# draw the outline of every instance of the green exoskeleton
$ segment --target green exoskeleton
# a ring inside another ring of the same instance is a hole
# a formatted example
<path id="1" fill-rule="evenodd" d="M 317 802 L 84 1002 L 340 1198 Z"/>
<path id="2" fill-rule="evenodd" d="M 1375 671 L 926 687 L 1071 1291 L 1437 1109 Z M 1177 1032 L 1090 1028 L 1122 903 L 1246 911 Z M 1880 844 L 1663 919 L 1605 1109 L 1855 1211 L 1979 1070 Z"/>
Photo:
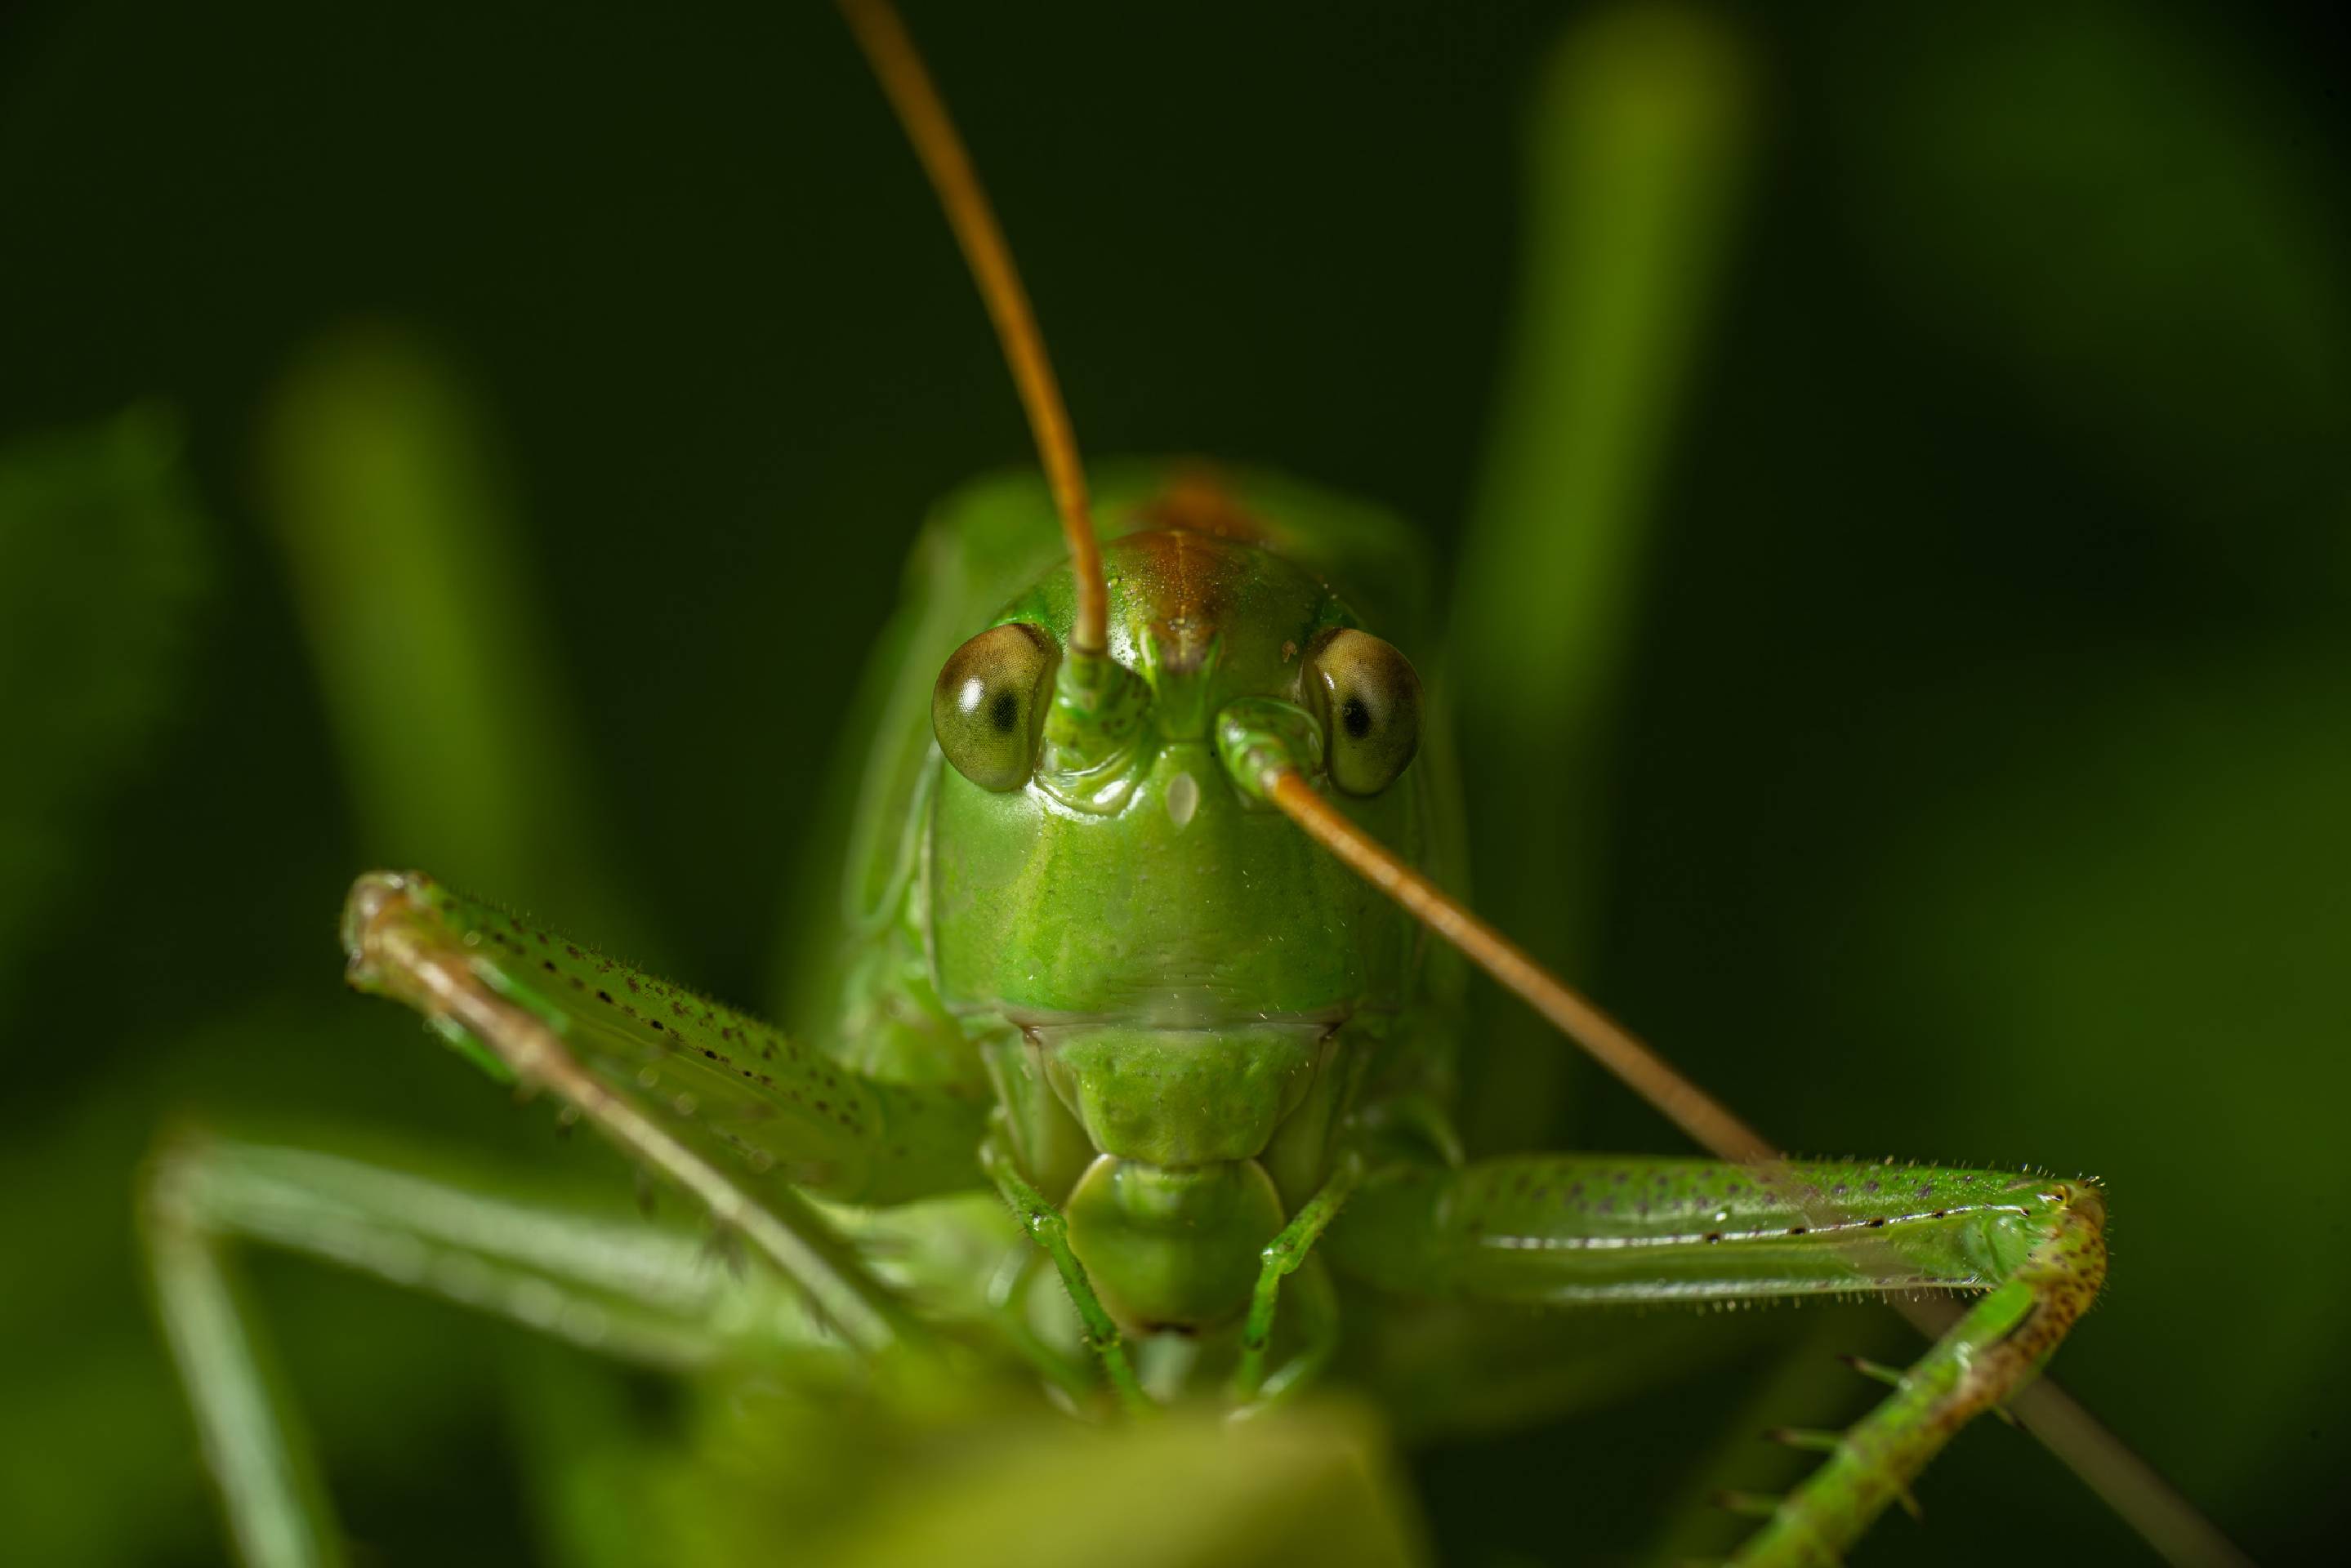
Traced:
<path id="1" fill-rule="evenodd" d="M 1414 670 L 1438 652 L 1415 536 L 1380 511 L 1269 475 L 1168 462 L 1082 475 L 1025 300 L 955 137 L 895 20 L 878 4 L 851 4 L 852 16 L 935 179 L 996 317 L 1037 431 L 1047 478 L 984 483 L 945 504 L 918 542 L 905 603 L 865 682 L 872 737 L 844 867 L 841 934 L 802 963 L 799 1014 L 779 1031 L 405 871 L 360 877 L 342 919 L 352 984 L 406 1003 L 491 1074 L 551 1097 L 700 1206 L 760 1266 L 739 1284 L 701 1269 L 674 1230 L 592 1222 L 317 1151 L 191 1139 L 157 1160 L 148 1206 L 148 1241 L 167 1329 L 244 1556 L 266 1564 L 334 1561 L 337 1533 L 221 1272 L 224 1244 L 254 1240 L 331 1258 L 653 1366 L 816 1364 L 822 1376 L 1024 1387 L 1102 1422 L 1168 1406 L 1258 1412 L 1311 1386 L 1334 1361 L 1376 1397 L 1391 1370 L 1349 1328 L 1386 1302 L 1684 1303 L 1852 1293 L 1980 1292 L 1871 1413 L 1845 1432 L 1796 1435 L 1826 1457 L 1791 1495 L 1768 1501 L 1741 1562 L 1827 1562 L 1864 1532 L 1963 1423 L 2022 1391 L 2103 1283 L 2103 1198 L 2089 1183 L 1968 1169 L 1786 1162 L 1458 904 L 1460 818 L 1443 711 Z M 1465 1162 L 1449 1125 L 1468 956 L 1588 1045 L 1720 1160 L 1557 1154 Z M 892 1211 L 940 1213 L 965 1247 L 923 1250 L 921 1226 L 893 1234 Z M 1022 1235 L 990 1227 L 967 1195 L 992 1191 Z M 973 1251 L 1001 1262 L 984 1288 L 969 1279 Z"/>

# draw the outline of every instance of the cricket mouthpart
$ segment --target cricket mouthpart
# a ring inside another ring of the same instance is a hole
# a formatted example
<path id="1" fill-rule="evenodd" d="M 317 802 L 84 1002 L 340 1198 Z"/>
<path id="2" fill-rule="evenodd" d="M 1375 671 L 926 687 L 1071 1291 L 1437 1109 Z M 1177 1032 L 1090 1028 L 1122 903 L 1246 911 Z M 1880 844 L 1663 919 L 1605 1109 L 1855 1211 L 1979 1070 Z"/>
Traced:
<path id="1" fill-rule="evenodd" d="M 1328 1023 L 1283 1021 L 1186 1029 L 1137 1027 L 1130 1024 L 1071 1024 L 1033 1026 L 1023 1032 L 1035 1067 L 1099 1152 L 1162 1168 L 1252 1159 L 1266 1149 L 1279 1128 L 1314 1090 L 1336 1048 L 1336 1030 Z"/>

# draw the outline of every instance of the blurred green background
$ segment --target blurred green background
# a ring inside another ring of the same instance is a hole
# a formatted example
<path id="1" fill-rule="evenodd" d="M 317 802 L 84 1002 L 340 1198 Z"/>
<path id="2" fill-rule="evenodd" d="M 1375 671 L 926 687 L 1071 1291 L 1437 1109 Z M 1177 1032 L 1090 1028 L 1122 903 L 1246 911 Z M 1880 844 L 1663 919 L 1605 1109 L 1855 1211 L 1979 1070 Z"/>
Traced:
<path id="1" fill-rule="evenodd" d="M 1291 470 L 1416 517 L 1458 566 L 1481 898 L 1775 1138 L 1800 1150 L 2059 1167 L 2111 1183 L 2114 1283 L 2057 1363 L 2063 1380 L 2264 1561 L 2305 1556 L 2344 1523 L 2346 1262 L 2339 1162 L 2351 1069 L 2351 252 L 2337 25 L 2221 5 L 1980 5 L 1931 19 L 1863 5 L 1663 13 L 1429 5 L 924 5 L 910 16 L 996 192 L 1092 452 L 1195 452 Z M 332 914 L 357 869 L 416 862 L 729 998 L 769 998 L 778 932 L 838 850 L 810 830 L 852 682 L 926 504 L 1027 448 L 992 338 L 914 166 L 830 7 L 121 4 L 20 6 L 0 28 L 0 1557 L 35 1563 L 208 1563 L 220 1550 L 186 1427 L 139 1300 L 129 1220 L 131 1168 L 161 1125 L 361 1126 L 627 1181 L 340 983 Z M 552 1550 L 528 1470 L 534 1350 L 518 1335 L 308 1268 L 262 1264 L 259 1282 L 354 1532 L 381 1561 L 523 1561 Z M 1782 1313 L 1768 1345 L 1573 1421 L 1438 1445 L 1416 1468 L 1447 1561 L 1550 1563 L 1638 1556 L 1693 1505 L 1694 1455 L 1782 1420 L 1770 1397 L 1835 1349 L 1900 1349 L 1883 1312 Z M 2126 1560 L 2137 1548 L 2025 1436 L 1991 1426 L 1967 1433 L 1860 1561 L 1972 1560 L 2004 1523 L 2030 1532 L 2015 1560 Z M 1485 1144 L 1675 1148 L 1672 1134 L 1607 1085 L 1541 1062 L 1472 1102 Z M 1513 680 L 1579 637 L 1576 726 L 1514 732 Z M 1587 192 L 1544 220 L 1528 193 L 1552 180 Z"/>

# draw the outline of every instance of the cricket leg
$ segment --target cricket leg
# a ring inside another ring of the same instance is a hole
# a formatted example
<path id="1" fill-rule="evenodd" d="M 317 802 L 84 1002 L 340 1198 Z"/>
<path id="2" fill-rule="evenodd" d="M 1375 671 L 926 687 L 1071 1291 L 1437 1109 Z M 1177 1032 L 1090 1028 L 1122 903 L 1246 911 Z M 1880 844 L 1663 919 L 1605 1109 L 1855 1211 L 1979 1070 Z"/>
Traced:
<path id="1" fill-rule="evenodd" d="M 228 1255 L 239 1244 L 262 1244 L 329 1262 L 497 1315 L 607 1355 L 665 1369 L 688 1370 L 730 1355 L 799 1350 L 814 1356 L 843 1354 L 790 1287 L 760 1272 L 737 1279 L 710 1256 L 704 1233 L 535 1203 L 324 1152 L 181 1134 L 163 1142 L 144 1171 L 141 1209 L 142 1247 L 164 1335 L 191 1404 L 206 1462 L 218 1485 L 239 1557 L 253 1568 L 308 1568 L 342 1562 L 341 1540 L 297 1415 L 239 1291 Z"/>
<path id="2" fill-rule="evenodd" d="M 1261 1268 L 1242 1331 L 1240 1356 L 1233 1382 L 1234 1397 L 1246 1404 L 1268 1389 L 1264 1362 L 1272 1334 L 1282 1281 L 1308 1262 L 1312 1248 L 1362 1180 L 1363 1167 L 1358 1158 L 1343 1157 L 1337 1169 L 1261 1252 Z M 1307 1314 L 1308 1344 L 1299 1358 L 1275 1374 L 1280 1387 L 1292 1386 L 1328 1360 L 1335 1344 L 1336 1311 Z M 1326 1307 L 1330 1305 L 1328 1282 L 1318 1278 L 1313 1288 Z"/>
<path id="3" fill-rule="evenodd" d="M 1070 1356 L 1057 1345 L 1046 1342 L 1030 1324 L 1028 1316 L 1028 1295 L 1038 1275 L 1050 1258 L 1035 1245 L 1029 1227 L 1023 1223 L 1023 1237 L 1001 1260 L 986 1293 L 988 1308 L 1006 1340 L 1037 1370 L 1043 1380 L 1077 1401 L 1086 1398 L 1094 1391 L 1096 1362 Z"/>
<path id="4" fill-rule="evenodd" d="M 1342 1324 L 1337 1299 L 1329 1271 L 1321 1258 L 1308 1253 L 1298 1265 L 1291 1296 L 1302 1342 L 1299 1352 L 1265 1376 L 1255 1401 L 1259 1407 L 1279 1403 L 1293 1390 L 1310 1386 L 1332 1360 L 1339 1347 Z"/>
<path id="5" fill-rule="evenodd" d="M 1333 1265 L 1400 1293 L 1532 1303 L 1735 1301 L 1814 1294 L 1941 1290 L 1985 1292 L 1899 1378 L 1891 1396 L 1846 1432 L 1818 1437 L 1828 1459 L 1789 1497 L 1770 1503 L 1768 1520 L 1737 1560 L 1752 1565 L 1834 1563 L 1970 1417 L 2003 1403 L 2031 1379 L 2098 1292 L 2105 1271 L 2103 1198 L 2086 1182 L 1937 1168 L 1800 1162 L 1770 1169 L 1698 1161 L 1532 1156 L 1458 1168 L 1384 1171 L 1366 1183 L 1324 1241 Z"/>
<path id="6" fill-rule="evenodd" d="M 374 874 L 360 878 L 346 903 L 344 931 L 351 984 L 403 1002 L 496 1074 L 555 1096 L 652 1174 L 676 1185 L 801 1288 L 846 1340 L 870 1351 L 925 1335 L 901 1299 L 862 1265 L 847 1242 L 799 1195 L 798 1187 L 852 1201 L 891 1202 L 976 1182 L 979 1108 L 946 1091 L 867 1080 L 750 1019 L 454 894 L 419 874 Z"/>
<path id="7" fill-rule="evenodd" d="M 1121 1331 L 1092 1285 L 1083 1265 L 1068 1241 L 1067 1219 L 1019 1173 L 1018 1163 L 993 1132 L 984 1141 L 980 1153 L 982 1165 L 1019 1221 L 1055 1265 L 1078 1315 L 1085 1341 L 1100 1360 L 1104 1376 L 1123 1409 L 1136 1414 L 1155 1407 L 1134 1370 Z"/>

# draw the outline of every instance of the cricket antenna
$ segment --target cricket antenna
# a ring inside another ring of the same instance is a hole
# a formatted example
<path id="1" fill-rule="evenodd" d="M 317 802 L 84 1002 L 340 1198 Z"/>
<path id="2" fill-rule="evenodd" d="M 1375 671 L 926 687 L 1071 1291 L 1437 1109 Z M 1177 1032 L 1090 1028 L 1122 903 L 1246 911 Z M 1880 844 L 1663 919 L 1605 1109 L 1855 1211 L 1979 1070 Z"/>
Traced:
<path id="1" fill-rule="evenodd" d="M 1033 311 L 987 198 L 933 80 L 904 24 L 888 0 L 839 0 L 840 6 L 928 175 L 992 319 L 1033 434 L 1070 551 L 1077 600 L 1069 651 L 1076 656 L 1102 656 L 1106 649 L 1107 594 L 1085 480 L 1073 432 Z"/>
<path id="2" fill-rule="evenodd" d="M 1597 1006 L 1552 975 L 1527 953 L 1365 832 L 1320 794 L 1296 766 L 1278 763 L 1259 776 L 1263 795 L 1310 836 L 1525 1002 L 1701 1146 L 1723 1159 L 1769 1167 L 1783 1158 L 1770 1143 Z"/>

